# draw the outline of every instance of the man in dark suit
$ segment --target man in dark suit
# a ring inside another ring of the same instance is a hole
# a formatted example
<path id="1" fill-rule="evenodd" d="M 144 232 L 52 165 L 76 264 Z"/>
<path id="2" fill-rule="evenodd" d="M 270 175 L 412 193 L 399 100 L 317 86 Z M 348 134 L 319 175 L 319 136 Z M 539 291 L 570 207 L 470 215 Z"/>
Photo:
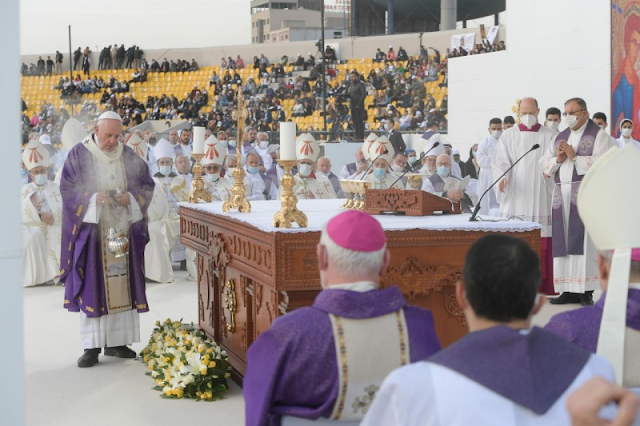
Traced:
<path id="1" fill-rule="evenodd" d="M 364 103 L 366 96 L 366 89 L 364 84 L 360 79 L 359 73 L 354 70 L 351 73 L 351 82 L 349 88 L 349 94 L 351 114 L 354 128 L 356 135 L 356 139 L 360 141 L 364 139 L 364 126 L 365 116 Z"/>
<path id="2" fill-rule="evenodd" d="M 396 153 L 404 153 L 406 149 L 406 145 L 403 138 L 402 133 L 394 128 L 394 118 L 388 117 L 385 123 L 385 129 L 387 132 L 387 137 L 391 143 Z"/>
<path id="3" fill-rule="evenodd" d="M 77 69 L 78 63 L 82 55 L 82 51 L 80 47 L 78 47 L 78 48 L 73 54 L 74 65 L 73 67 L 74 71 Z"/>

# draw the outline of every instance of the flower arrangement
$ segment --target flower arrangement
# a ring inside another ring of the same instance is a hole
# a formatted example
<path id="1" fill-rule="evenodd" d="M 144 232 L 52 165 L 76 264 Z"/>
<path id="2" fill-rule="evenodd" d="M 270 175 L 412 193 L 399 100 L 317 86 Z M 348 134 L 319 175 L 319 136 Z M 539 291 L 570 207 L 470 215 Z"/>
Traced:
<path id="1" fill-rule="evenodd" d="M 156 380 L 155 390 L 161 391 L 164 398 L 190 398 L 209 401 L 220 399 L 224 396 L 228 388 L 226 379 L 230 377 L 231 367 L 229 363 L 227 354 L 214 342 L 209 341 L 204 332 L 193 325 L 167 319 L 164 323 L 157 321 L 147 347 L 141 351 L 141 358 L 150 371 L 146 373 Z"/>

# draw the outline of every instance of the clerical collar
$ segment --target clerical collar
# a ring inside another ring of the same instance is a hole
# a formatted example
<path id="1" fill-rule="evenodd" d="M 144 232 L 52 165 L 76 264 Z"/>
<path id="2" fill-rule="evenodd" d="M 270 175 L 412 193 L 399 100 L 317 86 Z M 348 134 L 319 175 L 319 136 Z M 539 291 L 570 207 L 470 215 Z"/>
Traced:
<path id="1" fill-rule="evenodd" d="M 374 282 L 370 281 L 361 281 L 353 283 L 348 283 L 332 285 L 324 290 L 346 290 L 360 292 L 366 292 L 377 289 L 378 287 Z"/>

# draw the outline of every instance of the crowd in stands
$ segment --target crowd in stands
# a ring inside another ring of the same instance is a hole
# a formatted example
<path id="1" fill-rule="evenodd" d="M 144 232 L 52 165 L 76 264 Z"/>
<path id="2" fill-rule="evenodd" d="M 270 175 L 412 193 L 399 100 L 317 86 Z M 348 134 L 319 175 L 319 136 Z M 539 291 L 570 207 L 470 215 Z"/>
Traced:
<path id="1" fill-rule="evenodd" d="M 468 51 L 462 46 L 459 47 L 452 50 L 447 47 L 447 56 L 451 58 L 463 56 L 480 54 L 506 50 L 506 47 L 504 41 L 500 41 L 492 44 L 487 40 L 485 39 L 480 43 L 475 43 L 474 48 Z"/>

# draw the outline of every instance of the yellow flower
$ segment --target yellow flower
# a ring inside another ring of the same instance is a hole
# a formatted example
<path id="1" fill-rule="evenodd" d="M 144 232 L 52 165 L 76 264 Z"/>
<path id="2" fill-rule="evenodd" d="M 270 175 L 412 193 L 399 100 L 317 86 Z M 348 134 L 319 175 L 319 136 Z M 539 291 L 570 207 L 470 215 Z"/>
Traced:
<path id="1" fill-rule="evenodd" d="M 208 350 L 207 348 L 207 353 L 209 354 L 213 353 L 213 348 L 209 348 Z"/>
<path id="2" fill-rule="evenodd" d="M 198 352 L 200 353 L 204 352 L 205 348 L 204 346 L 200 345 L 198 348 Z"/>
<path id="3" fill-rule="evenodd" d="M 216 366 L 216 362 L 214 361 L 210 361 L 209 363 L 209 367 L 211 368 L 215 368 Z"/>

